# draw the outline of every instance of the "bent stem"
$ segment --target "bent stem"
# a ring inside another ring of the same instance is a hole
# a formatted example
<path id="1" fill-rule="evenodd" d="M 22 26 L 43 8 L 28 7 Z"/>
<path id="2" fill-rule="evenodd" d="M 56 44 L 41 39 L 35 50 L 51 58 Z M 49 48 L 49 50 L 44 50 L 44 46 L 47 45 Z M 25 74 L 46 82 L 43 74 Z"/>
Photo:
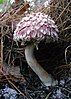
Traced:
<path id="1" fill-rule="evenodd" d="M 36 45 L 32 44 L 25 47 L 25 57 L 28 64 L 31 68 L 38 76 L 45 86 L 47 86 L 56 85 L 56 81 L 51 77 L 51 75 L 46 72 L 40 65 L 35 58 L 34 54 L 34 50 L 35 46 Z"/>

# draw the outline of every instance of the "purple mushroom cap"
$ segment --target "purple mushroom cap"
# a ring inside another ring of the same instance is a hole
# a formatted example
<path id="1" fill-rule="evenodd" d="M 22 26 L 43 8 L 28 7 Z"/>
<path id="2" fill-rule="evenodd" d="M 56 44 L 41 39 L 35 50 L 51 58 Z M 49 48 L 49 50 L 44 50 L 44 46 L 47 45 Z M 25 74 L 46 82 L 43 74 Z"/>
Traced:
<path id="1" fill-rule="evenodd" d="M 14 36 L 13 34 L 14 38 L 14 40 L 18 41 L 21 40 L 26 42 L 27 41 L 36 41 L 40 42 L 40 41 L 45 39 L 46 37 L 46 41 L 49 41 L 50 43 L 49 39 L 52 39 L 53 41 L 58 40 L 58 30 L 56 24 L 55 26 L 55 22 L 51 19 L 51 17 L 43 13 L 39 12 L 35 13 L 28 14 L 24 17 L 23 17 L 21 21 L 17 24 L 16 29 L 14 32 Z"/>

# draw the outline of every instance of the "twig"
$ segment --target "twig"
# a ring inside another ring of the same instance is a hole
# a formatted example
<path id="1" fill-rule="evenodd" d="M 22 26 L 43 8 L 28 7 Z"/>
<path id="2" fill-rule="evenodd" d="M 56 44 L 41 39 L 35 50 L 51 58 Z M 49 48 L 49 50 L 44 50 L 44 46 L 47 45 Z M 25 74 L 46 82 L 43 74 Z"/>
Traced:
<path id="1" fill-rule="evenodd" d="M 9 14 L 7 15 L 9 16 L 5 17 L 6 15 L 0 19 L 0 24 L 5 22 L 9 20 L 10 18 L 10 22 L 16 15 L 16 19 L 15 17 L 16 20 L 18 15 L 17 13 L 21 11 L 21 9 L 26 7 L 27 4 L 25 4 L 25 5 L 20 7 L 16 12 L 14 10 L 13 10 L 5 14 Z M 25 10 L 27 10 L 28 6 L 27 7 Z M 14 13 L 11 12 L 13 12 L 14 11 Z M 25 12 L 25 11 L 24 10 L 24 12 Z M 12 13 L 12 14 L 11 14 L 11 13 Z"/>
<path id="2" fill-rule="evenodd" d="M 3 63 L 3 39 L 2 37 L 1 39 L 1 65 L 0 69 L 2 69 Z M 3 26 L 1 29 L 1 38 L 2 36 L 3 34 Z"/>
<path id="3" fill-rule="evenodd" d="M 62 15 L 70 4 L 71 2 L 71 0 L 64 9 L 56 20 L 57 21 Z"/>
<path id="4" fill-rule="evenodd" d="M 71 29 L 71 25 L 61 30 L 60 32 Z"/>
<path id="5" fill-rule="evenodd" d="M 11 47 L 9 55 L 8 64 L 10 64 L 11 56 L 13 45 L 13 41 L 14 43 L 13 39 L 12 42 Z"/>
<path id="6" fill-rule="evenodd" d="M 50 96 L 52 92 L 50 92 L 46 97 L 45 99 L 49 99 L 49 95 Z"/>
<path id="7" fill-rule="evenodd" d="M 65 60 L 66 64 L 68 64 L 67 57 L 68 48 L 70 48 L 71 46 L 70 44 L 65 50 Z"/>
<path id="8" fill-rule="evenodd" d="M 2 70 L 0 68 L 0 72 L 4 75 L 6 79 L 9 83 L 10 84 L 17 90 L 20 94 L 28 99 L 25 94 L 20 91 L 8 78 Z"/>

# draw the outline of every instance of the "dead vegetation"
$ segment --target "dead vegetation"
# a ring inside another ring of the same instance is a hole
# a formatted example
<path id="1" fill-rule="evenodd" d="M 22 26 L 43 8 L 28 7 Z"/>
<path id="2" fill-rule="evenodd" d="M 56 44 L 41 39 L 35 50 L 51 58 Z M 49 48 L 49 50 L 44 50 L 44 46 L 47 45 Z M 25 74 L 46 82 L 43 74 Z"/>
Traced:
<path id="1" fill-rule="evenodd" d="M 1 37 L 0 35 L 1 41 L 1 58 L 3 62 L 4 65 L 1 64 L 0 66 L 1 68 L 0 73 L 1 71 L 0 80 L 1 78 L 0 82 L 2 82 L 2 80 L 7 82 L 12 86 L 19 92 L 24 96 L 23 91 L 24 93 L 25 88 L 24 90 L 19 86 L 25 86 L 25 84 L 23 84 L 26 81 L 26 87 L 25 87 L 27 91 L 25 91 L 25 95 L 27 97 L 32 97 L 32 96 L 36 97 L 35 95 L 38 95 L 36 96 L 38 97 L 33 99 L 37 99 L 41 96 L 42 98 L 39 98 L 41 99 L 44 97 L 46 97 L 47 93 L 46 88 L 45 89 L 43 88 L 38 87 L 39 85 L 40 87 L 41 83 L 42 82 L 38 81 L 38 77 L 33 73 L 27 64 L 24 55 L 24 49 L 20 46 L 20 42 L 16 44 L 13 40 L 13 33 L 17 23 L 18 23 L 25 14 L 24 12 L 27 10 L 28 10 L 29 4 L 25 4 L 17 6 L 15 5 L 6 12 L 1 14 L 0 17 L 0 29 Z M 54 65 L 54 67 L 52 66 L 51 66 L 49 70 L 51 71 L 55 78 L 60 77 L 62 75 L 62 77 L 66 76 L 70 70 L 71 66 L 70 61 L 71 63 L 71 46 L 67 51 L 67 58 L 68 62 L 66 65 L 65 58 L 65 50 L 71 43 L 71 1 L 69 0 L 53 0 L 53 1 L 50 6 L 50 10 L 48 12 L 48 8 L 44 8 L 41 10 L 40 11 L 47 13 L 49 13 L 51 16 L 55 21 L 58 27 L 59 31 L 59 39 L 58 43 L 56 43 L 50 46 L 47 44 L 45 45 L 50 47 L 49 48 L 50 50 L 53 46 L 54 48 L 54 49 L 48 52 L 50 57 L 48 61 L 47 58 L 48 57 L 43 58 L 46 54 L 45 52 L 45 55 L 43 54 L 41 59 L 39 56 L 36 52 L 36 51 L 34 52 L 38 55 L 36 56 L 41 65 L 42 65 L 45 69 L 48 62 L 49 62 L 53 62 L 52 63 L 48 65 Z M 55 51 L 54 53 L 51 52 L 57 49 L 55 48 L 60 48 L 60 53 L 58 53 L 58 56 L 55 55 Z M 20 84 L 21 85 L 16 86 L 17 81 L 18 82 L 20 82 Z M 16 76 L 14 75 L 16 74 L 20 74 L 19 78 Z M 43 47 L 42 53 L 44 52 L 45 48 Z M 40 49 L 43 44 L 42 43 L 40 47 L 39 45 L 39 49 Z M 37 92 L 35 86 L 37 86 L 37 90 L 38 88 Z M 54 68 L 55 67 L 55 68 L 53 72 L 52 69 Z M 32 92 L 33 88 L 35 91 Z M 31 92 L 32 95 L 30 96 L 29 96 Z M 32 98 L 25 98 L 28 99 L 32 99 Z M 8 66 L 5 66 L 5 62 L 6 64 Z M 16 73 L 12 73 L 15 71 Z M 24 82 L 22 80 L 23 78 L 24 80 Z M 38 54 L 40 52 L 39 50 Z M 18 68 L 18 70 L 15 69 Z M 6 70 L 8 72 L 5 72 Z M 34 74 L 34 76 L 31 75 Z M 32 93 L 34 93 L 34 95 L 33 95 Z M 21 82 L 19 81 L 22 81 L 22 83 Z M 28 90 L 27 88 L 28 85 Z M 42 89 L 41 91 L 39 90 Z M 21 91 L 19 90 L 22 90 L 22 92 Z M 43 93 L 45 93 L 46 91 L 46 94 Z M 41 93 L 42 95 L 39 94 Z M 5 71 L 3 71 L 4 69 Z M 17 70 L 18 72 L 16 72 Z M 63 75 L 61 74 L 63 73 Z M 69 75 L 71 75 L 70 73 Z M 32 76 L 32 80 L 31 78 Z M 13 83 L 14 81 L 14 85 Z M 35 85 L 34 83 L 35 81 Z M 44 90 L 44 92 L 42 91 Z M 61 56 L 62 55 L 64 56 Z M 61 57 L 63 58 L 60 58 Z M 43 66 L 44 65 L 46 66 Z M 50 91 L 51 93 L 51 90 Z"/>

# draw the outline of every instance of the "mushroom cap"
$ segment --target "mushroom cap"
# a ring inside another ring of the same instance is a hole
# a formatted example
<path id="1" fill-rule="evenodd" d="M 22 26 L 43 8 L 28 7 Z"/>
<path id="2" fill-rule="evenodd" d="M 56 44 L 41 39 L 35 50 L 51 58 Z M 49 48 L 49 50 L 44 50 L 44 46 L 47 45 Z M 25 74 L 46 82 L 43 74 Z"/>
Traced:
<path id="1" fill-rule="evenodd" d="M 39 12 L 35 13 L 28 14 L 24 17 L 23 17 L 21 21 L 17 24 L 16 29 L 14 32 L 14 35 L 13 36 L 15 41 L 17 41 L 21 40 L 26 42 L 27 41 L 36 41 L 40 42 L 40 41 L 45 39 L 46 37 L 46 40 L 50 42 L 51 40 L 48 39 L 52 39 L 54 41 L 58 39 L 58 33 L 57 35 L 58 31 L 57 26 L 56 27 L 55 23 L 51 18 L 51 17 L 43 13 Z"/>

